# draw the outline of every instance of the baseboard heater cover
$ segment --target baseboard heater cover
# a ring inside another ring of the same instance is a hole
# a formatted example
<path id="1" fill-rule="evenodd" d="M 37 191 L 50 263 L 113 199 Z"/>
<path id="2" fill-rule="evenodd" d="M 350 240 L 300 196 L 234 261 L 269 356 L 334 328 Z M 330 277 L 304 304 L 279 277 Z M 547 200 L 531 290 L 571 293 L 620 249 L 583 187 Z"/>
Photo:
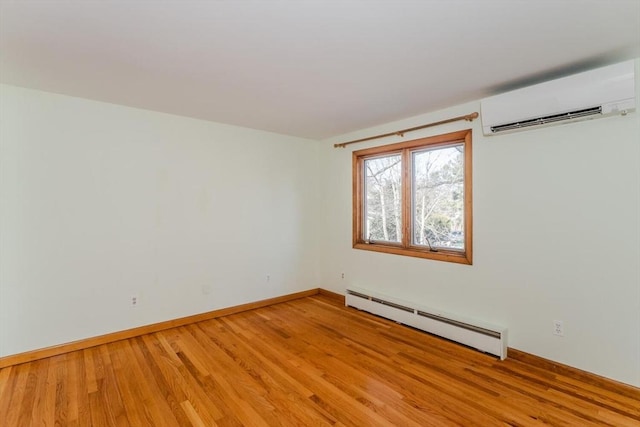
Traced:
<path id="1" fill-rule="evenodd" d="M 352 307 L 434 334 L 496 356 L 503 360 L 507 357 L 507 328 L 490 324 L 474 319 L 470 319 L 401 300 L 358 287 L 349 287 L 346 292 L 345 305 Z"/>

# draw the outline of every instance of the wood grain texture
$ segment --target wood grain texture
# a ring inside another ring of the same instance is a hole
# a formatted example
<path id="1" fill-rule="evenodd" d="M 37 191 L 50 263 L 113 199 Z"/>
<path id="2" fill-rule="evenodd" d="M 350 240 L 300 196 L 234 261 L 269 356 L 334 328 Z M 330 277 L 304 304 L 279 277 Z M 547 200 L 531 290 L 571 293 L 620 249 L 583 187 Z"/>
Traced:
<path id="1" fill-rule="evenodd" d="M 387 426 L 640 426 L 640 390 L 595 377 L 577 375 L 571 368 L 547 365 L 523 353 L 504 361 L 342 305 L 340 296 L 326 291 L 312 296 L 138 336 L 0 370 L 0 417 L 2 427 L 49 425 L 80 426 Z"/>
<path id="2" fill-rule="evenodd" d="M 37 360 L 113 342 L 176 327 L 250 310 L 317 294 L 319 289 L 308 290 L 226 308 L 152 324 L 76 341 L 8 356 L 0 357 L 0 368 Z"/>

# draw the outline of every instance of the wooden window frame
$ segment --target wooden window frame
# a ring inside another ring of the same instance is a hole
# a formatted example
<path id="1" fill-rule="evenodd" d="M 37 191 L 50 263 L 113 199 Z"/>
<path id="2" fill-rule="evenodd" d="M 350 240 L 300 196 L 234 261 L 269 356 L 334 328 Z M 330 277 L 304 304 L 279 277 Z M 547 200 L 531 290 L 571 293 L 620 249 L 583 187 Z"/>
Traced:
<path id="1" fill-rule="evenodd" d="M 353 168 L 353 248 L 385 253 L 472 265 L 472 259 L 472 148 L 472 129 L 460 131 L 393 144 L 354 151 L 352 156 Z M 442 147 L 460 143 L 464 145 L 464 222 L 465 226 L 464 239 L 464 250 L 455 250 L 438 247 L 436 251 L 412 244 L 412 212 L 411 208 L 412 188 L 411 153 L 420 149 Z M 363 215 L 364 211 L 364 175 L 363 170 L 364 160 L 371 157 L 399 153 L 402 157 L 402 242 L 398 243 L 386 242 L 368 242 L 363 237 L 364 219 Z"/>

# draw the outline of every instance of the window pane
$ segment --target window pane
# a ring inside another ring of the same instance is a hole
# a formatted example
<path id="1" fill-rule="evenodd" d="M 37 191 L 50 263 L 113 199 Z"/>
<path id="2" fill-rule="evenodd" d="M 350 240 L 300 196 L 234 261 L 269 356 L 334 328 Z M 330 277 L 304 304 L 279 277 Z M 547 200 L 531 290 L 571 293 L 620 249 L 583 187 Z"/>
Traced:
<path id="1" fill-rule="evenodd" d="M 413 215 L 413 244 L 437 248 L 444 248 L 464 250 L 464 147 L 462 143 L 454 146 L 417 151 L 412 153 L 413 187 L 413 201 L 412 205 Z"/>
<path id="2" fill-rule="evenodd" d="M 379 157 L 364 160 L 364 167 L 365 182 L 364 191 L 364 215 L 363 240 L 379 241 L 401 242 L 402 236 L 402 221 L 401 200 L 402 196 L 401 179 L 401 154 Z"/>

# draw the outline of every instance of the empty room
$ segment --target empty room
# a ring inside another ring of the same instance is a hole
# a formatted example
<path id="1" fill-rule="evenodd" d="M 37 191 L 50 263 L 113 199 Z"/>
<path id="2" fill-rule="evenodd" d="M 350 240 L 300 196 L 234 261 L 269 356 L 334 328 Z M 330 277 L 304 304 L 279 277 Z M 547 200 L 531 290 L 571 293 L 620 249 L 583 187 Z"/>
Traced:
<path id="1" fill-rule="evenodd" d="M 326 0 L 166 1 L 0 0 L 0 426 L 46 426 L 640 426 L 640 1 L 636 0 Z"/>

